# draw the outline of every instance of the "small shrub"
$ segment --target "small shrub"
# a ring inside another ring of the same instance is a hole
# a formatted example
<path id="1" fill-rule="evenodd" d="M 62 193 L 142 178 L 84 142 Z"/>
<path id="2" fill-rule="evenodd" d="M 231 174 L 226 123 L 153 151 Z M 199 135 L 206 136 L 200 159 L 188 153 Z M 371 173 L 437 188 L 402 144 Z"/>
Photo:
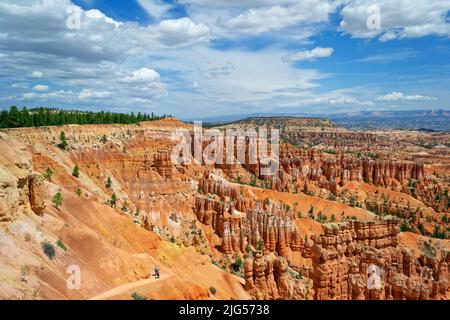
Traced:
<path id="1" fill-rule="evenodd" d="M 24 278 L 28 277 L 29 275 L 29 273 L 30 271 L 28 266 L 22 266 L 21 269 L 21 277 Z"/>
<path id="2" fill-rule="evenodd" d="M 83 195 L 82 194 L 82 190 L 78 187 L 76 190 L 76 194 L 79 196 Z"/>
<path id="3" fill-rule="evenodd" d="M 411 231 L 411 227 L 409 223 L 407 221 L 403 221 L 400 227 L 401 232 L 406 232 Z"/>
<path id="4" fill-rule="evenodd" d="M 136 292 L 134 292 L 131 296 L 132 300 L 148 300 L 147 297 L 143 296 Z"/>
<path id="5" fill-rule="evenodd" d="M 108 177 L 106 182 L 105 187 L 109 189 L 109 187 L 110 189 L 112 185 L 112 181 L 111 177 Z"/>
<path id="6" fill-rule="evenodd" d="M 436 226 L 432 235 L 432 237 L 437 238 L 443 239 L 447 239 L 447 234 L 444 228 L 442 231 L 441 228 L 438 226 Z"/>
<path id="7" fill-rule="evenodd" d="M 57 192 L 52 199 L 52 202 L 57 209 L 58 209 L 58 206 L 62 205 L 63 201 L 63 200 L 62 196 L 60 192 Z"/>
<path id="8" fill-rule="evenodd" d="M 45 253 L 47 257 L 51 260 L 54 258 L 56 253 L 55 248 L 52 244 L 47 241 L 45 241 L 41 244 L 43 252 Z"/>
<path id="9" fill-rule="evenodd" d="M 80 169 L 77 164 L 73 169 L 72 174 L 74 177 L 79 178 L 80 174 Z"/>
<path id="10" fill-rule="evenodd" d="M 60 134 L 59 139 L 60 137 L 60 142 L 57 146 L 61 149 L 65 151 L 68 145 L 67 140 L 65 134 L 65 133 L 63 130 Z"/>
<path id="11" fill-rule="evenodd" d="M 47 168 L 46 172 L 43 174 L 45 175 L 43 175 L 46 180 L 51 181 L 51 180 L 53 173 L 52 169 L 51 168 Z"/>
<path id="12" fill-rule="evenodd" d="M 242 259 L 239 257 L 237 257 L 237 258 L 231 266 L 232 266 L 233 271 L 238 272 L 241 270 L 243 263 Z"/>
<path id="13" fill-rule="evenodd" d="M 116 205 L 117 201 L 117 197 L 115 193 L 113 193 L 111 197 L 110 202 L 111 206 L 114 207 Z"/>
<path id="14" fill-rule="evenodd" d="M 217 291 L 215 287 L 210 287 L 209 290 L 213 295 L 215 295 Z"/>
<path id="15" fill-rule="evenodd" d="M 320 211 L 317 216 L 317 221 L 321 223 L 326 223 L 327 219 L 326 215 L 324 214 Z"/>
<path id="16" fill-rule="evenodd" d="M 255 187 L 257 182 L 256 176 L 252 175 L 252 178 L 249 184 L 250 186 Z"/>
<path id="17" fill-rule="evenodd" d="M 418 228 L 419 232 L 423 235 L 426 235 L 426 231 L 425 228 L 421 222 L 418 226 Z"/>
<path id="18" fill-rule="evenodd" d="M 262 251 L 264 247 L 264 242 L 261 240 L 259 240 L 257 244 L 257 249 L 260 251 Z"/>
<path id="19" fill-rule="evenodd" d="M 62 250 L 67 251 L 67 247 L 65 245 L 62 240 L 58 240 L 56 244 L 62 249 Z"/>

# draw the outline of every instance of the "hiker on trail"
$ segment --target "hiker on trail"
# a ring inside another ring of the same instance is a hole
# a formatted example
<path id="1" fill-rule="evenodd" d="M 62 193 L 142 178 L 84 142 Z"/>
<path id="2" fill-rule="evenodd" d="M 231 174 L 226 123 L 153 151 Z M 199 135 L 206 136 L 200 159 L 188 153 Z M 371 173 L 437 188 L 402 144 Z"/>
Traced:
<path id="1" fill-rule="evenodd" d="M 156 267 L 155 265 L 154 270 L 155 278 L 159 279 L 160 277 L 160 271 L 157 265 Z"/>

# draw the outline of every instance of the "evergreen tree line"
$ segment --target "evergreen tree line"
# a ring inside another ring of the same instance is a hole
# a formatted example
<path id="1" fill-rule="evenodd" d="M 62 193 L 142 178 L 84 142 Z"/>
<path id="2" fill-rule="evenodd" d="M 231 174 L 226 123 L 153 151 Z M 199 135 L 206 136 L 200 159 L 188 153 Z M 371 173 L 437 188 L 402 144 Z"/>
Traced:
<path id="1" fill-rule="evenodd" d="M 25 106 L 21 111 L 16 106 L 12 106 L 9 111 L 3 109 L 0 113 L 0 128 L 36 127 L 45 126 L 53 126 L 71 124 L 133 124 L 145 121 L 152 121 L 170 117 L 170 115 L 157 116 L 153 112 L 150 114 L 145 113 L 131 114 L 104 112 L 94 112 L 90 111 L 88 112 L 73 110 L 63 110 L 47 108 L 37 108 L 28 110 Z"/>

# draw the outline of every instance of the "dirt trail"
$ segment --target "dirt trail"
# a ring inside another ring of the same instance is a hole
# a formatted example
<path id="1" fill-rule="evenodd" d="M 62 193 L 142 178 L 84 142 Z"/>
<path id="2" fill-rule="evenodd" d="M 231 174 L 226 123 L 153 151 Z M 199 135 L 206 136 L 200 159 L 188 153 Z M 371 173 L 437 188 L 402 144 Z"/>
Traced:
<path id="1" fill-rule="evenodd" d="M 158 279 L 154 278 L 154 277 L 130 283 L 128 283 L 112 289 L 94 297 L 87 299 L 90 300 L 106 300 L 135 289 L 157 282 L 166 280 L 174 276 L 173 275 L 165 274 L 164 274 Z"/>

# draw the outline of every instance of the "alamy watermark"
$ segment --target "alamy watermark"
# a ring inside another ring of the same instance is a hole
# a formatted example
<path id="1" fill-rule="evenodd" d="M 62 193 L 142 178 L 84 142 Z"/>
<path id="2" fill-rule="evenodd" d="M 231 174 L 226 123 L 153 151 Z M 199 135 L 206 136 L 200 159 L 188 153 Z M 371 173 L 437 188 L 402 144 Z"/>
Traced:
<path id="1" fill-rule="evenodd" d="M 366 25 L 369 30 L 380 30 L 381 28 L 381 9 L 379 5 L 377 4 L 373 4 L 369 6 L 368 6 L 365 12 L 369 15 L 366 21 Z"/>
<path id="2" fill-rule="evenodd" d="M 371 263 L 368 267 L 367 272 L 368 277 L 367 280 L 367 288 L 372 290 L 376 290 L 381 289 L 383 285 L 383 281 L 382 280 L 383 274 L 382 270 L 379 266 L 372 264 Z"/>
<path id="3" fill-rule="evenodd" d="M 259 172 L 261 176 L 271 176 L 277 174 L 279 167 L 279 129 L 257 129 L 253 128 L 245 130 L 237 129 L 229 129 L 223 130 L 213 129 L 203 130 L 201 122 L 195 122 L 193 132 L 186 129 L 178 129 L 173 132 L 171 137 L 172 141 L 176 142 L 176 146 L 172 150 L 171 158 L 175 164 L 184 165 L 194 164 L 201 165 L 233 165 L 238 163 L 248 165 L 258 165 L 260 170 Z"/>
<path id="4" fill-rule="evenodd" d="M 70 275 L 67 279 L 66 281 L 66 285 L 67 289 L 72 290 L 79 290 L 81 287 L 81 270 L 79 266 L 77 265 L 71 265 L 67 268 L 66 272 Z"/>
<path id="5" fill-rule="evenodd" d="M 66 25 L 69 30 L 77 30 L 81 29 L 81 27 L 82 11 L 80 7 L 74 5 L 68 6 L 66 12 L 68 15 L 66 22 Z"/>

